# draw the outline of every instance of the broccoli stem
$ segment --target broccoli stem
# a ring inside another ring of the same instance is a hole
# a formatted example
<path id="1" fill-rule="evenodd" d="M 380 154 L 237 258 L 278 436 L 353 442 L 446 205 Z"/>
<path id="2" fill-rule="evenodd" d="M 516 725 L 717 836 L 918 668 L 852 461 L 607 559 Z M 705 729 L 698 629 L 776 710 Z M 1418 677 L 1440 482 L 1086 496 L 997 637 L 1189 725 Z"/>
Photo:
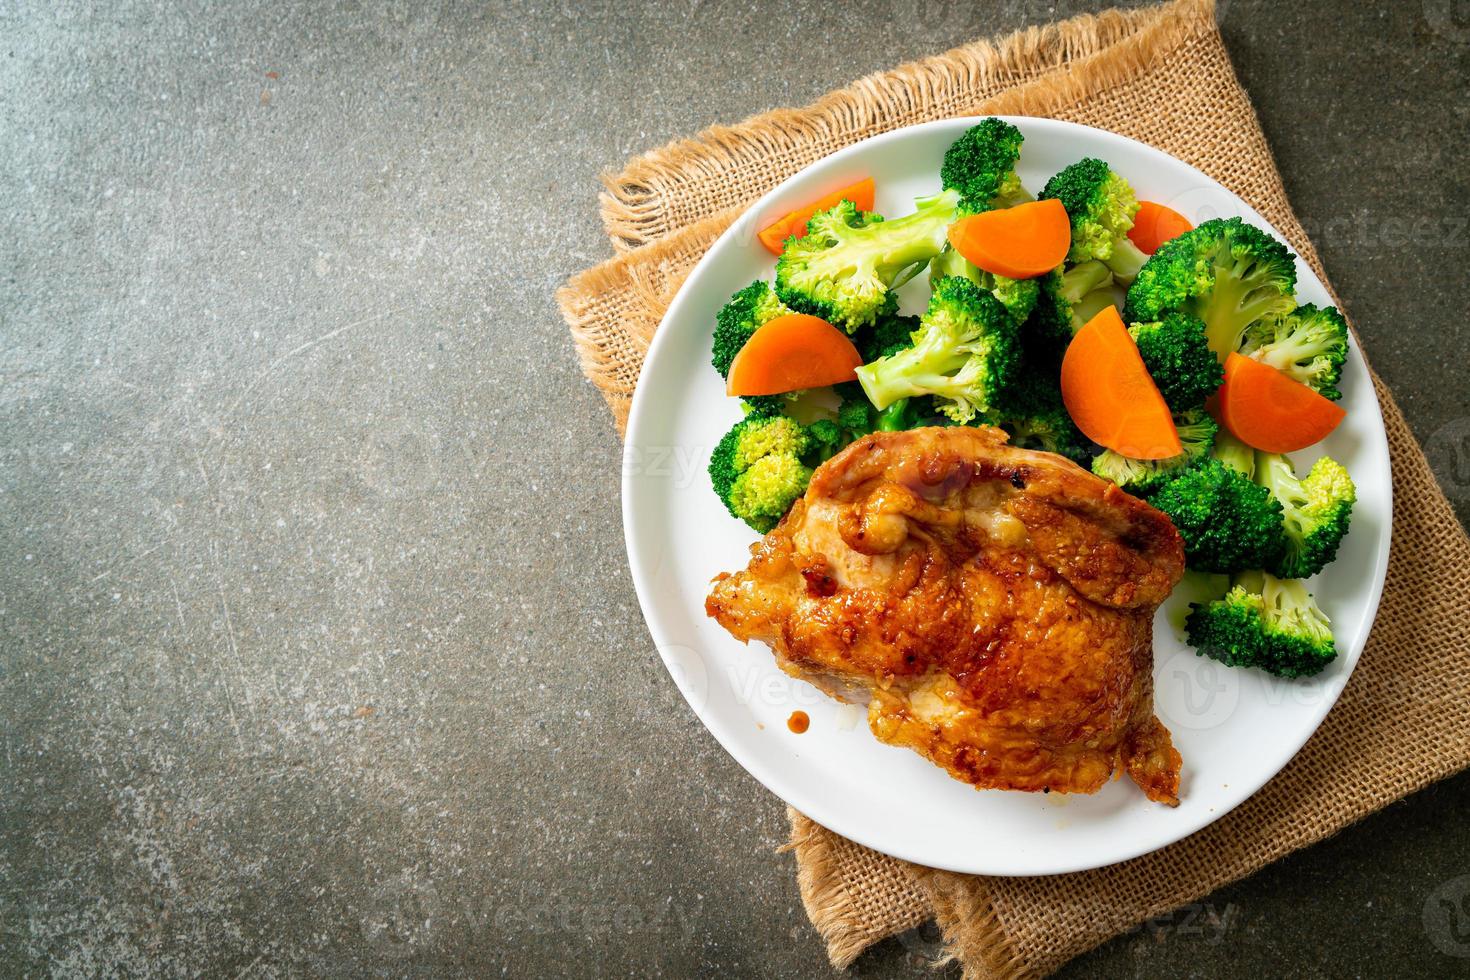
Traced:
<path id="1" fill-rule="evenodd" d="M 1103 286 L 1088 293 L 1072 306 L 1072 330 L 1074 334 L 1105 308 L 1116 305 L 1114 293 L 1110 286 Z"/>
<path id="2" fill-rule="evenodd" d="M 1130 285 L 1149 256 L 1138 249 L 1130 239 L 1125 236 L 1118 239 L 1114 244 L 1111 257 L 1106 261 L 1106 265 L 1121 284 Z"/>
<path id="3" fill-rule="evenodd" d="M 1091 260 L 1079 264 L 1063 273 L 1060 294 L 1070 304 L 1076 304 L 1087 294 L 1111 283 L 1113 276 L 1111 270 L 1099 260 Z"/>
<path id="4" fill-rule="evenodd" d="M 1247 328 L 1278 305 L 1281 297 L 1280 291 L 1270 287 L 1268 274 L 1252 267 L 1250 258 L 1233 259 L 1227 249 L 1224 255 L 1217 258 L 1215 266 L 1215 282 L 1213 292 L 1200 314 L 1206 325 L 1206 338 L 1211 348 L 1222 361 L 1240 348 Z"/>
<path id="5" fill-rule="evenodd" d="M 1213 453 L 1216 458 L 1249 478 L 1254 476 L 1256 455 L 1254 450 L 1236 438 L 1227 430 L 1221 428 L 1217 434 Z"/>
<path id="6" fill-rule="evenodd" d="M 880 412 L 876 430 L 885 432 L 900 431 L 908 428 L 908 412 L 909 398 L 901 398 Z"/>

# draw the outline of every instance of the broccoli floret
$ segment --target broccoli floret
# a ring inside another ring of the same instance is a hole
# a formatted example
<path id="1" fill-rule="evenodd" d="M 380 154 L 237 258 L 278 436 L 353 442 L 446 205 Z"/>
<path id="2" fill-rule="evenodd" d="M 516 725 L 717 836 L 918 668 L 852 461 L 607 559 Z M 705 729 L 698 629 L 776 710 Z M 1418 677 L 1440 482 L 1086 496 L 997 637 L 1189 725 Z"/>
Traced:
<path id="1" fill-rule="evenodd" d="M 758 279 L 735 293 L 717 313 L 712 345 L 712 363 L 722 378 L 727 378 L 732 363 L 751 335 L 761 326 L 777 317 L 792 312 L 776 296 L 769 283 Z M 747 414 L 761 416 L 781 415 L 801 392 L 792 392 L 774 395 L 749 396 L 742 399 Z"/>
<path id="2" fill-rule="evenodd" d="M 1238 351 L 1251 328 L 1286 314 L 1296 308 L 1293 293 L 1296 280 L 1295 257 L 1284 245 L 1265 232 L 1236 218 L 1211 220 L 1163 244 L 1145 264 L 1127 294 L 1124 316 L 1129 323 L 1160 321 L 1170 312 L 1186 313 L 1204 321 L 1206 341 L 1222 362 L 1229 353 Z"/>
<path id="3" fill-rule="evenodd" d="M 1170 312 L 1159 321 L 1131 325 L 1129 332 L 1137 346 L 1145 366 L 1172 411 L 1179 412 L 1199 407 L 1223 382 L 1223 367 L 1205 339 L 1203 322 L 1184 313 Z"/>
<path id="4" fill-rule="evenodd" d="M 934 395 L 937 411 L 956 422 L 965 423 L 995 407 L 1005 389 L 1015 379 L 1021 362 L 1018 327 L 998 301 L 971 281 L 961 277 L 945 277 L 936 284 L 928 307 L 910 346 L 857 369 L 858 378 L 873 405 L 882 410 L 900 399 Z"/>
<path id="5" fill-rule="evenodd" d="M 785 415 L 803 391 L 796 391 L 784 393 L 741 397 L 742 408 L 749 417 L 775 417 Z"/>
<path id="6" fill-rule="evenodd" d="M 1073 334 L 1107 307 L 1117 307 L 1114 290 L 1109 287 L 1101 287 L 1085 294 L 1072 306 L 1071 313 Z"/>
<path id="7" fill-rule="evenodd" d="M 1008 313 L 1019 322 L 1025 321 L 1037 304 L 1040 291 L 1040 279 L 1012 279 L 982 270 L 967 260 L 951 246 L 947 246 L 930 262 L 930 279 L 931 289 L 938 280 L 948 276 L 961 276 L 969 279 L 992 294 L 1006 308 Z"/>
<path id="8" fill-rule="evenodd" d="M 1256 453 L 1254 480 L 1270 491 L 1282 507 L 1285 544 L 1270 569 L 1274 574 L 1287 578 L 1306 578 L 1318 572 L 1335 558 L 1339 544 L 1347 532 L 1356 498 L 1356 487 L 1344 467 L 1328 457 L 1318 459 L 1304 478 L 1298 479 L 1290 459 L 1282 454 Z"/>
<path id="9" fill-rule="evenodd" d="M 884 314 L 875 323 L 858 331 L 852 338 L 865 364 L 911 345 L 911 334 L 919 328 L 918 316 L 902 316 L 895 314 Z"/>
<path id="10" fill-rule="evenodd" d="M 838 395 L 840 402 L 835 421 L 847 437 L 845 441 L 851 441 L 872 431 L 876 421 L 876 411 L 872 407 L 858 382 L 854 381 L 835 385 L 833 391 Z"/>
<path id="11" fill-rule="evenodd" d="M 1014 125 L 996 118 L 986 118 L 968 130 L 946 150 L 940 173 L 942 187 L 959 193 L 962 212 L 971 213 L 1009 206 L 1031 200 L 1014 171 L 1024 137 Z"/>
<path id="12" fill-rule="evenodd" d="M 895 289 L 927 264 L 946 245 L 948 228 L 960 215 L 1000 206 L 1025 196 L 1014 170 L 1022 138 L 1016 127 L 997 119 L 987 119 L 968 130 L 947 150 L 941 169 L 942 193 L 916 201 L 915 213 L 890 221 L 858 209 L 848 200 L 809 219 L 805 237 L 789 239 L 777 263 L 775 291 L 791 309 L 821 317 L 851 333 L 897 309 Z"/>
<path id="13" fill-rule="evenodd" d="M 915 213 L 892 221 L 859 210 L 848 200 L 811 217 L 805 237 L 789 239 L 776 265 L 775 293 L 792 309 L 821 317 L 851 333 L 896 310 L 895 283 L 910 267 L 928 262 L 945 245 L 947 228 L 958 215 L 958 193 L 948 192 L 918 202 Z"/>
<path id="14" fill-rule="evenodd" d="M 809 455 L 813 463 L 820 463 L 830 458 L 851 441 L 837 420 L 827 419 L 818 419 L 807 424 L 805 428 L 811 443 L 812 449 Z"/>
<path id="15" fill-rule="evenodd" d="M 769 283 L 758 279 L 734 294 L 729 301 L 717 312 L 712 345 L 712 363 L 722 378 L 727 378 L 732 363 L 748 339 L 758 328 L 776 317 L 792 312 L 777 297 Z"/>
<path id="16" fill-rule="evenodd" d="M 1002 415 L 995 424 L 1008 433 L 1010 443 L 1019 448 L 1058 454 L 1080 464 L 1085 464 L 1093 449 L 1092 445 L 1078 430 L 1063 406 L 1041 409 L 1029 415 Z"/>
<path id="17" fill-rule="evenodd" d="M 1318 674 L 1337 656 L 1331 624 L 1299 579 L 1281 579 L 1257 570 L 1237 576 L 1230 590 L 1221 598 L 1204 604 L 1194 603 L 1185 624 L 1188 641 L 1201 653 L 1231 666 L 1256 667 L 1287 679 Z"/>
<path id="18" fill-rule="evenodd" d="M 1018 377 L 1005 394 L 1001 404 L 977 419 L 982 423 L 1000 428 L 1007 432 L 1011 444 L 1024 449 L 1056 453 L 1084 465 L 1096 448 L 1077 428 L 1063 404 L 1056 376 L 1024 363 Z"/>
<path id="19" fill-rule="evenodd" d="M 989 273 L 983 273 L 985 280 L 980 284 L 988 289 L 1018 323 L 1024 322 L 1034 308 L 1039 298 L 1039 283 L 1037 279 L 1013 279 Z"/>
<path id="20" fill-rule="evenodd" d="M 1085 464 L 1095 447 L 1078 430 L 1063 406 L 1058 406 L 1024 416 L 1010 416 L 1003 418 L 1000 425 L 1009 435 L 1011 444 L 1023 449 L 1055 453 L 1080 464 Z"/>
<path id="21" fill-rule="evenodd" d="M 1337 308 L 1305 304 L 1283 317 L 1258 323 L 1248 331 L 1241 349 L 1241 353 L 1274 367 L 1332 400 L 1340 399 L 1339 383 L 1348 348 L 1349 328 Z"/>
<path id="22" fill-rule="evenodd" d="M 761 533 L 769 531 L 785 514 L 792 504 L 805 490 L 812 471 L 809 462 L 818 461 L 825 447 L 799 423 L 787 417 L 747 417 L 738 422 L 722 439 L 711 455 L 709 473 L 714 489 L 731 514 Z"/>
<path id="23" fill-rule="evenodd" d="M 1135 496 L 1148 497 L 1171 480 L 1178 472 L 1203 460 L 1209 455 L 1217 435 L 1218 427 L 1214 420 L 1200 408 L 1174 415 L 1175 425 L 1184 450 L 1176 456 L 1155 460 L 1134 459 L 1110 449 L 1104 451 L 1092 461 L 1091 472 L 1112 482 Z"/>
<path id="24" fill-rule="evenodd" d="M 1222 428 L 1217 432 L 1212 454 L 1215 458 L 1248 478 L 1252 478 L 1255 472 L 1256 451 L 1242 442 L 1226 429 Z"/>
<path id="25" fill-rule="evenodd" d="M 1038 297 L 1031 314 L 1024 324 L 1023 335 L 1029 357 L 1059 365 L 1063 354 L 1072 337 L 1087 321 L 1083 317 L 1083 305 L 1094 305 L 1094 298 L 1109 306 L 1113 301 L 1111 285 L 1114 280 L 1110 271 L 1102 262 L 1090 261 L 1064 271 L 1059 268 L 1037 279 Z"/>
<path id="26" fill-rule="evenodd" d="M 889 405 L 877 414 L 876 431 L 887 432 L 900 431 L 913 427 L 916 419 L 915 410 L 916 406 L 907 398 L 901 398 Z"/>
<path id="27" fill-rule="evenodd" d="M 1270 566 L 1280 548 L 1282 533 L 1282 507 L 1267 490 L 1213 457 L 1199 465 L 1185 469 L 1153 494 L 1150 502 L 1169 517 L 1183 538 L 1187 566 L 1196 571 L 1227 573 Z"/>
<path id="28" fill-rule="evenodd" d="M 1131 282 L 1148 258 L 1127 236 L 1139 207 L 1133 189 L 1103 161 L 1095 158 L 1086 158 L 1069 166 L 1051 178 L 1040 193 L 1040 200 L 1056 199 L 1061 201 L 1071 221 L 1072 239 L 1067 261 L 1074 264 L 1095 260 L 1103 261 L 1123 284 Z"/>

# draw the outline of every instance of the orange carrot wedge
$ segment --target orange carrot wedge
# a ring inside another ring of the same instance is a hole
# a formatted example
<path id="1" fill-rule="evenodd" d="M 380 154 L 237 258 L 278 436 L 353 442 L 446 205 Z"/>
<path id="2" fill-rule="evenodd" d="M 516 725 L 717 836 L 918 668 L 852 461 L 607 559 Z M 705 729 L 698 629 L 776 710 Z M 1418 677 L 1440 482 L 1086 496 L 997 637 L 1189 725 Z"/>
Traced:
<path id="1" fill-rule="evenodd" d="M 1115 307 L 1109 306 L 1097 314 L 1074 336 L 1065 353 L 1061 371 L 1061 391 L 1066 408 L 1079 429 L 1096 443 L 1134 459 L 1165 459 L 1184 451 L 1167 405 L 1146 368 Z"/>
<path id="2" fill-rule="evenodd" d="M 1343 408 L 1273 367 L 1232 352 L 1225 361 L 1225 379 L 1218 393 L 1217 418 L 1232 434 L 1250 446 L 1269 453 L 1285 453 L 1303 449 L 1320 441 L 1336 428 L 1346 414 Z"/>
<path id="3" fill-rule="evenodd" d="M 783 254 L 786 240 L 791 237 L 803 237 L 806 233 L 806 223 L 815 213 L 832 208 L 843 200 L 849 200 L 860 210 L 873 211 L 875 198 L 875 183 L 871 177 L 858 182 L 827 195 L 809 205 L 794 210 L 781 217 L 758 233 L 759 242 L 776 256 Z"/>
<path id="4" fill-rule="evenodd" d="M 1070 247 L 1071 231 L 1068 215 L 1060 200 L 1048 199 L 975 214 L 962 218 L 949 228 L 949 241 L 964 258 L 981 269 L 1013 279 L 1033 278 L 1051 271 L 1061 264 Z"/>
<path id="5" fill-rule="evenodd" d="M 1192 229 L 1193 225 L 1182 215 L 1168 207 L 1151 201 L 1142 201 L 1135 216 L 1133 226 L 1128 233 L 1128 237 L 1141 252 L 1151 255 L 1164 243 Z"/>
<path id="6" fill-rule="evenodd" d="M 855 369 L 862 364 L 862 357 L 844 333 L 818 317 L 802 314 L 789 314 L 775 318 L 756 330 L 734 358 L 728 375 L 727 393 L 734 396 L 769 395 L 835 384 L 856 379 Z"/>

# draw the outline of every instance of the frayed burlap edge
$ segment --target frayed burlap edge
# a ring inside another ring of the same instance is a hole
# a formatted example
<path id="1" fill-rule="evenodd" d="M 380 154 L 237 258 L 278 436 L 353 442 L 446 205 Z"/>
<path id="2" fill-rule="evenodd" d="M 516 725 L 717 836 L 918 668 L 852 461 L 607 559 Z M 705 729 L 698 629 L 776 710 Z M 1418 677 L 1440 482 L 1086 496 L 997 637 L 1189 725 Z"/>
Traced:
<path id="1" fill-rule="evenodd" d="M 967 977 L 976 975 L 983 968 L 986 980 L 1033 980 L 1037 975 L 1027 964 L 1006 931 L 1003 921 L 986 891 L 974 887 L 972 879 L 949 872 L 909 865 L 914 880 L 923 890 L 942 933 L 946 953 L 934 964 L 939 967 L 958 960 L 964 968 Z"/>
<path id="2" fill-rule="evenodd" d="M 722 167 L 741 168 L 792 155 L 792 148 L 810 142 L 847 141 L 928 119 L 939 95 L 995 85 L 997 78 L 1021 86 L 967 106 L 973 114 L 1046 114 L 1080 92 L 1121 84 L 1192 40 L 1215 34 L 1214 0 L 1179 0 L 1166 6 L 1086 15 L 1045 27 L 1033 27 L 1000 41 L 983 40 L 864 79 L 802 109 L 781 109 L 759 115 L 736 126 L 714 126 L 694 138 L 677 141 L 633 160 L 623 172 L 604 181 L 627 192 L 604 196 L 604 224 L 625 253 L 577 275 L 557 292 L 557 302 L 573 334 L 582 370 L 604 396 L 620 435 L 624 432 L 640 365 L 659 320 L 683 280 L 648 274 L 646 270 L 667 268 L 696 249 L 700 253 L 758 197 L 787 174 L 764 173 L 743 202 L 686 225 L 670 226 L 664 199 L 675 184 L 729 179 Z M 636 295 L 646 302 L 609 308 L 604 301 L 608 295 Z"/>
<path id="3" fill-rule="evenodd" d="M 794 852 L 798 871 L 797 882 L 805 911 L 824 942 L 830 962 L 839 969 L 847 968 L 869 945 L 916 927 L 934 916 L 932 905 L 916 887 L 910 874 L 916 866 L 876 853 L 828 831 L 795 809 L 787 807 L 791 831 L 790 841 L 777 852 Z M 860 880 L 864 887 L 860 893 L 849 886 Z"/>
<path id="4" fill-rule="evenodd" d="M 738 216 L 738 209 L 710 217 L 682 230 L 680 234 L 638 253 L 636 263 L 624 258 L 612 259 L 575 276 L 556 292 L 556 301 L 572 333 L 583 374 L 598 388 L 609 408 L 620 436 L 624 433 L 644 355 L 661 320 L 692 263 L 688 259 L 700 255 Z M 610 295 L 618 298 L 611 306 L 605 300 Z"/>
<path id="5" fill-rule="evenodd" d="M 1119 75 L 1141 70 L 1151 58 L 1214 25 L 1214 0 L 1187 0 L 1172 7 L 1169 16 L 1161 16 L 1160 7 L 1129 11 L 1111 10 L 1023 30 L 1001 40 L 982 39 L 937 55 L 868 76 L 803 108 L 783 108 L 759 114 L 733 126 L 720 125 L 635 158 L 619 173 L 602 176 L 605 190 L 600 196 L 604 226 L 617 251 L 626 251 L 658 241 L 678 229 L 670 224 L 669 198 L 683 185 L 714 180 L 728 181 L 733 171 L 766 170 L 768 180 L 743 202 L 747 204 L 767 188 L 830 150 L 821 146 L 852 142 L 851 134 L 874 135 L 932 117 L 931 107 L 939 103 L 953 103 L 1023 84 L 1047 72 L 1071 70 L 1104 52 Z M 1140 36 L 1131 53 L 1119 51 L 1119 43 L 1136 33 Z M 778 159 L 786 164 L 779 172 L 767 170 Z"/>
<path id="6" fill-rule="evenodd" d="M 944 933 L 948 952 L 964 964 L 966 977 L 1027 976 L 1050 969 L 1107 938 L 1110 931 L 1072 937 L 1067 944 L 1036 946 L 1034 912 L 1017 908 L 1016 882 L 993 882 L 919 869 L 885 858 L 877 878 L 886 882 L 894 870 L 913 871 L 913 891 L 902 897 L 905 904 L 921 894 L 933 910 Z M 677 272 L 685 256 L 696 257 L 744 208 L 736 205 L 692 225 L 666 224 L 661 239 L 607 265 L 610 278 L 597 281 L 594 270 L 573 281 L 559 298 L 581 343 L 600 329 L 613 338 L 632 336 L 639 347 L 633 360 L 638 362 L 678 284 Z M 1194 40 L 1223 53 L 1209 3 L 1189 0 L 1164 9 L 1196 25 L 1196 30 L 1148 30 L 1144 17 L 1130 18 L 1135 34 L 1120 33 L 1119 51 L 1100 52 L 1021 88 L 975 103 L 974 112 L 1067 116 L 1074 103 L 1124 85 L 1168 52 Z M 854 845 L 807 821 L 805 830 L 797 834 L 799 813 L 793 815 L 793 838 L 804 905 L 838 965 L 849 963 L 866 945 L 900 930 L 892 916 L 866 914 L 858 894 L 873 879 L 844 868 L 838 856 Z M 1467 759 L 1444 756 L 1415 767 L 1411 777 L 1368 788 L 1340 818 L 1325 821 L 1279 853 L 1264 854 L 1248 869 L 1225 870 L 1192 883 L 1205 893 L 1294 849 L 1335 833 L 1388 802 L 1461 768 Z M 1320 262 L 1290 208 L 1273 166 L 1270 185 L 1245 196 L 1279 228 L 1320 276 Z M 1240 154 L 1272 160 L 1258 122 L 1245 99 L 1245 119 L 1232 121 L 1251 142 Z M 628 324 L 611 315 L 606 287 L 640 291 L 644 299 Z M 1374 377 L 1392 433 L 1402 429 L 1413 453 L 1409 469 L 1423 462 L 1389 396 Z M 603 388 L 621 429 L 634 384 L 628 381 L 615 393 Z M 1185 900 L 1175 895 L 1147 907 L 1161 913 Z M 747 203 L 775 181 L 753 182 Z M 581 309 L 584 328 L 577 332 L 574 310 Z M 1239 88 L 1226 58 L 1227 81 Z M 917 119 L 874 127 L 874 133 Z M 819 143 L 834 134 L 813 131 Z M 1229 187 L 1233 182 L 1223 173 L 1215 174 Z M 1007 932 L 1008 916 L 1019 931 Z M 910 98 L 898 110 L 917 104 Z"/>

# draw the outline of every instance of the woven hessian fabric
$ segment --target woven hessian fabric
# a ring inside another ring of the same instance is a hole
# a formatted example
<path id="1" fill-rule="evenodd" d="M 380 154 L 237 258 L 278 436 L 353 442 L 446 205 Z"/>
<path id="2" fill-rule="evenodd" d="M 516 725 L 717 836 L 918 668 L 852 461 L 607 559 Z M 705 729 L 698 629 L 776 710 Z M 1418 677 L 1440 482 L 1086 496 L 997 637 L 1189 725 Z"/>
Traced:
<path id="1" fill-rule="evenodd" d="M 1375 376 L 1391 453 L 1394 490 L 1393 545 L 1382 604 L 1361 661 L 1333 711 L 1297 757 L 1256 795 L 1205 830 L 1151 855 L 1092 872 L 1036 878 L 985 878 L 917 868 L 849 842 L 792 811 L 792 843 L 803 901 L 835 964 L 845 966 L 871 943 L 937 917 L 948 950 L 970 978 L 1041 976 L 1124 929 L 1194 901 L 1470 763 L 1470 544 L 1389 392 Z M 644 355 L 665 310 L 686 275 L 718 235 L 778 181 L 845 145 L 900 126 L 961 115 L 996 114 L 1046 116 L 1100 127 L 1151 144 L 1199 168 L 1245 199 L 1275 225 L 1325 282 L 1319 258 L 1294 215 L 1248 97 L 1236 79 L 1216 25 L 1212 0 L 1180 0 L 1160 7 L 1086 17 L 967 46 L 861 80 L 803 109 L 779 110 L 706 132 L 635 159 L 619 174 L 606 177 L 602 211 L 617 257 L 574 278 L 557 294 L 588 376 L 604 395 L 621 432 Z"/>

